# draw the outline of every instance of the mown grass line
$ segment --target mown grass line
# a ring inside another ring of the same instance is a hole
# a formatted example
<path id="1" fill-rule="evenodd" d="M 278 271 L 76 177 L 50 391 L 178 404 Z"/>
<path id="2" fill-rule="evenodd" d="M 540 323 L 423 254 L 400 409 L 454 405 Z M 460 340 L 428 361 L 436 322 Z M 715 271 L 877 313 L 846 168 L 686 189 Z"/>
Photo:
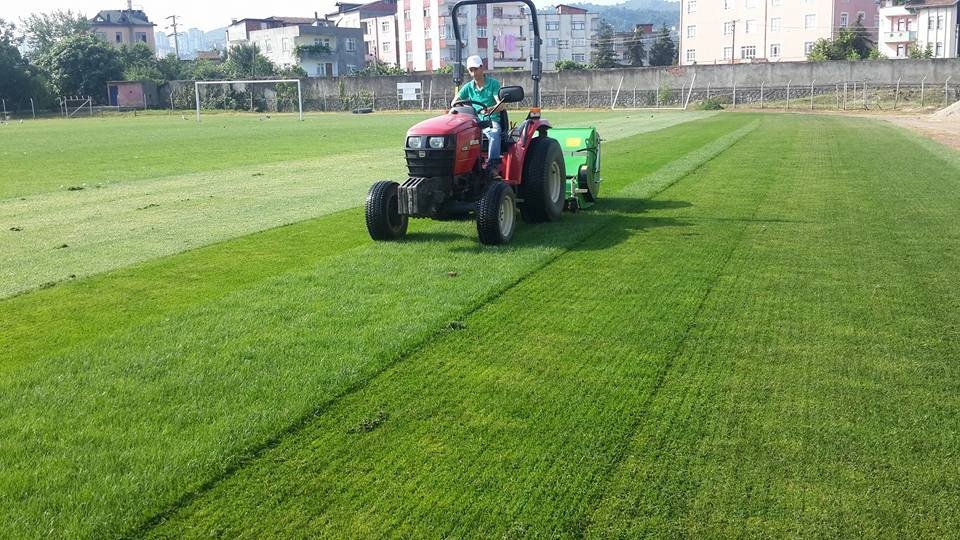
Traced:
<path id="1" fill-rule="evenodd" d="M 235 290 L 271 276 L 308 267 L 323 259 L 368 242 L 361 211 L 355 209 L 262 232 L 169 256 L 91 278 L 67 282 L 54 287 L 0 302 L 0 372 L 8 365 L 90 339 L 100 339 L 105 334 L 161 317 L 168 317 L 197 304 L 215 300 Z M 623 186 L 625 181 L 650 173 L 671 161 L 681 152 L 706 144 L 737 123 L 725 118 L 714 118 L 641 135 L 627 141 L 610 143 L 605 147 L 611 154 L 642 151 L 644 158 L 625 178 L 608 178 L 606 188 L 614 190 Z M 419 220 L 413 227 L 421 227 L 424 222 Z"/>
<path id="2" fill-rule="evenodd" d="M 939 154 L 927 154 L 911 135 L 871 123 L 871 138 L 854 147 L 845 143 L 862 135 L 862 122 L 805 118 L 805 123 L 829 128 L 833 136 L 810 141 L 810 159 L 779 184 L 748 230 L 748 240 L 734 255 L 734 271 L 726 273 L 690 344 L 651 409 L 647 426 L 633 440 L 630 453 L 593 520 L 592 537 L 638 537 L 652 534 L 672 536 L 808 536 L 947 537 L 960 525 L 958 482 L 960 436 L 953 426 L 960 410 L 957 358 L 960 353 L 960 296 L 953 271 L 960 262 L 960 226 L 954 217 L 960 204 L 959 167 L 944 167 Z"/>
<path id="3" fill-rule="evenodd" d="M 355 247 L 303 267 L 253 270 L 248 283 L 156 315 L 146 309 L 147 318 L 135 319 L 121 312 L 101 322 L 113 323 L 113 331 L 92 333 L 47 352 L 42 349 L 43 339 L 57 332 L 53 325 L 34 325 L 33 347 L 15 342 L 26 362 L 9 365 L 0 384 L 2 459 L 0 489 L 22 501 L 15 514 L 1 516 L 6 529 L 22 534 L 48 530 L 69 536 L 90 531 L 122 531 L 154 514 L 242 459 L 244 453 L 382 366 L 430 336 L 448 320 L 510 284 L 576 240 L 592 217 L 587 213 L 549 227 L 522 228 L 513 247 L 491 251 L 477 246 L 469 223 L 418 224 L 409 243 Z M 695 129 L 674 132 L 662 145 L 649 150 L 650 161 L 619 170 L 607 186 L 639 180 L 646 168 L 670 161 L 689 146 L 698 147 L 750 121 L 744 117 L 709 119 Z M 71 285 L 9 300 L 14 302 L 57 293 L 69 307 Z M 154 269 L 131 277 L 148 289 Z M 75 305 L 79 316 L 110 311 Z M 449 269 L 461 272 L 458 280 L 447 277 Z M 105 276 L 100 286 L 106 290 L 112 282 Z M 160 280 L 161 290 L 178 290 Z M 174 275 L 179 267 L 172 264 L 166 269 Z"/>
<path id="4" fill-rule="evenodd" d="M 350 115 L 343 117 L 325 117 L 322 124 L 303 126 L 289 118 L 266 131 L 275 135 L 266 147 L 290 159 L 249 163 L 250 155 L 237 157 L 234 150 L 217 157 L 217 170 L 207 170 L 206 164 L 198 171 L 141 178 L 131 160 L 115 156 L 129 167 L 124 178 L 113 178 L 105 185 L 80 185 L 77 191 L 60 190 L 28 197 L 0 200 L 0 251 L 7 257 L 0 271 L 0 298 L 102 272 L 356 206 L 374 181 L 385 178 L 402 179 L 406 171 L 400 148 L 404 127 L 394 115 L 381 125 L 375 135 L 346 144 L 346 127 L 363 130 L 369 121 Z M 703 112 L 686 114 L 602 115 L 590 119 L 581 113 L 566 113 L 554 119 L 558 125 L 596 124 L 607 141 L 712 116 Z M 34 170 L 52 174 L 45 165 L 73 159 L 72 168 L 93 176 L 101 170 L 84 160 L 94 159 L 69 147 L 53 156 L 43 154 L 44 144 L 37 144 Z M 226 124 L 233 130 L 219 138 L 240 144 L 251 129 L 248 119 L 229 117 Z M 323 151 L 305 152 L 303 144 L 289 136 L 319 138 L 329 124 L 335 144 L 323 146 Z M 116 121 L 113 126 L 132 140 L 158 118 L 147 118 L 148 125 Z M 65 125 L 49 122 L 39 124 L 56 144 L 65 144 L 55 136 Z M 117 134 L 97 130 L 92 138 L 106 149 Z M 167 122 L 153 127 L 166 130 L 185 129 L 178 122 L 164 118 Z M 157 147 L 174 150 L 179 142 L 155 141 Z M 421 118 L 417 115 L 402 115 L 398 119 L 409 123 Z M 90 123 L 69 124 L 76 131 L 90 127 Z M 156 152 L 157 148 L 139 148 L 144 153 Z M 0 178 L 0 187 L 13 180 Z"/>
<path id="5" fill-rule="evenodd" d="M 587 514 L 619 445 L 628 442 L 631 420 L 666 359 L 677 346 L 683 323 L 696 309 L 745 225 L 741 223 L 696 228 L 682 215 L 702 207 L 748 215 L 764 184 L 775 181 L 778 159 L 768 153 L 761 162 L 771 166 L 769 173 L 748 179 L 733 174 L 745 159 L 764 155 L 757 142 L 791 138 L 774 127 L 752 135 L 681 182 L 721 184 L 743 190 L 739 200 L 721 192 L 702 197 L 676 198 L 672 187 L 655 200 L 621 199 L 607 224 L 543 270 L 464 320 L 466 326 L 389 369 L 359 392 L 341 399 L 321 418 L 163 522 L 150 534 L 157 537 L 220 535 L 443 536 L 572 535 Z M 357 426 L 374 426 L 358 433 Z"/>

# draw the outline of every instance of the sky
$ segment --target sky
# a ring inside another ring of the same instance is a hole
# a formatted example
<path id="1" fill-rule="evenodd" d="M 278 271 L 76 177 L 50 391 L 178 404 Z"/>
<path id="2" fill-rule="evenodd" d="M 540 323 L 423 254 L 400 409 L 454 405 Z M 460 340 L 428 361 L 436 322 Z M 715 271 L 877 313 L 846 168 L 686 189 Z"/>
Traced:
<path id="1" fill-rule="evenodd" d="M 169 33 L 166 27 L 170 22 L 165 18 L 171 15 L 178 15 L 178 24 L 184 29 L 194 27 L 206 30 L 227 26 L 232 18 L 280 16 L 312 16 L 315 11 L 322 15 L 336 11 L 335 0 L 322 0 L 318 2 L 311 2 L 292 0 L 272 0 L 268 2 L 248 0 L 234 0 L 230 2 L 208 2 L 192 0 L 134 0 L 134 9 L 143 9 L 152 22 L 157 24 L 156 30 Z M 93 0 L 33 0 L 29 2 L 5 2 L 0 9 L 0 18 L 15 22 L 33 12 L 47 12 L 59 9 L 70 9 L 81 12 L 90 17 L 102 9 L 125 9 L 127 4 L 124 0 L 97 1 Z M 615 4 L 623 0 L 591 0 L 597 4 Z M 551 1 L 534 1 L 539 6 L 562 3 L 563 0 Z"/>

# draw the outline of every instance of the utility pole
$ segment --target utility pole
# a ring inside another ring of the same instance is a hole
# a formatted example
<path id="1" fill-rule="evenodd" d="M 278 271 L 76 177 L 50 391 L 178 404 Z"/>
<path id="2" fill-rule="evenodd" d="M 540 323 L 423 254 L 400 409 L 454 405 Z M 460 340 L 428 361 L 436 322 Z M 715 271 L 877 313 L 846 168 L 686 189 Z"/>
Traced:
<path id="1" fill-rule="evenodd" d="M 732 42 L 731 45 L 731 55 L 730 62 L 731 64 L 735 63 L 735 50 L 736 28 L 736 20 L 732 20 L 731 23 Z"/>
<path id="2" fill-rule="evenodd" d="M 172 15 L 165 18 L 172 20 L 172 24 L 166 27 L 168 28 L 172 28 L 175 41 L 175 52 L 177 60 L 181 59 L 180 58 L 179 53 L 179 45 L 178 38 L 179 34 L 177 30 L 177 15 Z"/>

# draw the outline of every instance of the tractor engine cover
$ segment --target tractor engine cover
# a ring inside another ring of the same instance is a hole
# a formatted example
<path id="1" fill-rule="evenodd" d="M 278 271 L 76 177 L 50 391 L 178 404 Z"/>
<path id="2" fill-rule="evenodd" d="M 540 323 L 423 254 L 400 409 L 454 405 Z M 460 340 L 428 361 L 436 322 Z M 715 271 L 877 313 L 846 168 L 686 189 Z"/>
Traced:
<path id="1" fill-rule="evenodd" d="M 398 194 L 399 214 L 417 217 L 433 217 L 438 214 L 442 205 L 446 199 L 450 181 L 448 177 L 410 177 L 399 188 Z"/>

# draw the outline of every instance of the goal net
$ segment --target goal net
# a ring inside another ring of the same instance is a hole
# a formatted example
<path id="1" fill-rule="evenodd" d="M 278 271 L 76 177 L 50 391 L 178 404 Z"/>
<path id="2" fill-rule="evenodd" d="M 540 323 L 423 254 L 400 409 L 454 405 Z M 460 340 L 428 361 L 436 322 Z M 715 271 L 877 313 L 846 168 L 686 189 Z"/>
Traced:
<path id="1" fill-rule="evenodd" d="M 299 120 L 303 121 L 303 103 L 301 81 L 297 79 L 273 79 L 271 80 L 227 80 L 196 81 L 194 92 L 197 122 L 201 120 L 201 110 L 228 110 L 258 112 L 275 112 L 298 111 Z"/>

